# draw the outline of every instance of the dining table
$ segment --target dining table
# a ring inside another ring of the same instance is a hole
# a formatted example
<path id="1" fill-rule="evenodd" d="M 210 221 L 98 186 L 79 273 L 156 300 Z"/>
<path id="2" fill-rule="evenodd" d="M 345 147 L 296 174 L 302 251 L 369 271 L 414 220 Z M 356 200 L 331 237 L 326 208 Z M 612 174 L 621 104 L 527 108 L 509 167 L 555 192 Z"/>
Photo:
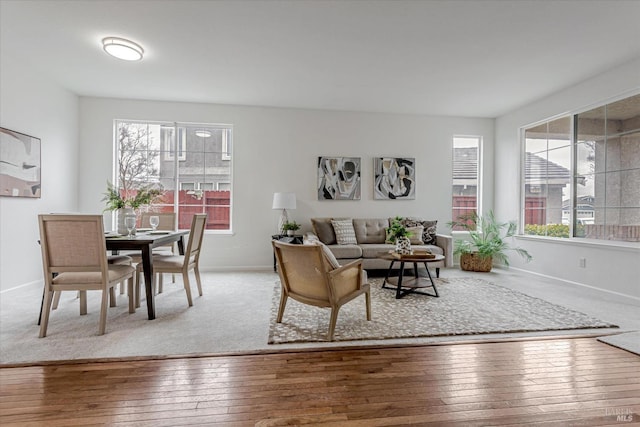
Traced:
<path id="1" fill-rule="evenodd" d="M 115 234 L 105 234 L 106 245 L 106 249 L 116 255 L 121 251 L 141 251 L 141 257 L 143 269 L 148 317 L 149 321 L 155 319 L 154 283 L 153 278 L 153 258 L 152 254 L 153 248 L 177 243 L 179 254 L 184 255 L 184 236 L 189 234 L 189 230 L 180 230 L 176 231 L 137 231 L 135 235 L 130 236 Z"/>

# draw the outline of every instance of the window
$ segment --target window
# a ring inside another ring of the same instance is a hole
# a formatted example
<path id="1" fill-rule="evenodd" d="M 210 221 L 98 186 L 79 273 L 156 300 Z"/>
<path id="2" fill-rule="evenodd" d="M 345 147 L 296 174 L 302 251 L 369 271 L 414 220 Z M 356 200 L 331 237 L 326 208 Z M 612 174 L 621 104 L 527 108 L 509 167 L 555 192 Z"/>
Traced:
<path id="1" fill-rule="evenodd" d="M 625 241 L 640 241 L 640 94 L 613 103 L 531 127 L 524 130 L 526 164 L 524 182 L 525 203 L 524 208 L 525 234 Z M 541 190 L 537 193 L 533 191 L 534 186 L 539 186 Z"/>
<path id="2" fill-rule="evenodd" d="M 452 211 L 452 220 L 456 220 L 461 216 L 475 213 L 480 214 L 480 182 L 481 148 L 482 138 L 477 136 L 454 136 L 453 141 L 453 148 Z"/>
<path id="3" fill-rule="evenodd" d="M 172 211 L 178 214 L 178 225 L 180 229 L 188 229 L 194 213 L 208 213 L 207 230 L 231 230 L 231 153 L 232 127 L 228 125 L 202 124 L 117 121 L 115 142 L 117 157 L 115 176 L 116 184 L 121 191 L 133 192 L 142 187 L 149 186 L 162 189 L 164 193 L 161 199 L 151 207 L 157 211 Z"/>
<path id="4" fill-rule="evenodd" d="M 566 210 L 566 206 L 571 196 L 571 120 L 568 116 L 540 124 L 525 131 L 524 196 L 524 221 L 526 234 L 549 235 L 556 237 L 568 237 L 568 227 L 561 227 L 566 229 L 567 233 L 554 227 L 553 224 L 562 224 Z"/>

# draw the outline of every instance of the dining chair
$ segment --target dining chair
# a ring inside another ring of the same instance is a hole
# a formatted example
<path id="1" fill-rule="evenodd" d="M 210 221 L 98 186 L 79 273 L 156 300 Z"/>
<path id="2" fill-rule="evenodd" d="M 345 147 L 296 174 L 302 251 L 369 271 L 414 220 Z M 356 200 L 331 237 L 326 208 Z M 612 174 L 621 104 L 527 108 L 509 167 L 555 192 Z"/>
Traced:
<path id="1" fill-rule="evenodd" d="M 153 254 L 153 268 L 154 276 L 164 273 L 171 273 L 182 274 L 185 289 L 189 306 L 193 305 L 189 279 L 189 272 L 193 269 L 196 280 L 199 296 L 203 296 L 199 266 L 199 261 L 203 237 L 206 226 L 207 214 L 194 214 L 192 221 L 186 249 L 184 255 L 160 254 Z M 136 280 L 136 295 L 140 296 L 140 280 Z M 142 263 L 138 263 L 136 268 L 138 277 L 142 271 Z"/>
<path id="2" fill-rule="evenodd" d="M 132 265 L 132 257 L 125 255 L 108 255 L 107 258 L 108 264 L 127 265 Z M 54 294 L 52 309 L 54 310 L 58 308 L 61 291 L 56 291 Z M 110 307 L 116 307 L 116 302 L 115 287 L 110 290 Z M 127 281 L 123 280 L 120 284 L 120 294 L 124 294 L 124 286 Z"/>
<path id="3" fill-rule="evenodd" d="M 104 334 L 106 329 L 107 306 L 115 286 L 122 281 L 127 280 L 129 293 L 129 313 L 135 312 L 133 285 L 134 267 L 126 264 L 109 264 L 107 257 L 102 215 L 86 215 L 40 214 L 39 225 L 44 277 L 44 300 L 41 310 L 40 337 L 46 336 L 54 293 L 64 291 L 78 291 L 80 296 L 80 315 L 87 314 L 87 306 L 86 291 L 97 290 L 102 292 L 99 328 L 99 335 Z"/>
<path id="4" fill-rule="evenodd" d="M 362 260 L 357 260 L 344 265 L 340 266 L 330 250 L 322 243 L 298 245 L 273 240 L 272 245 L 277 259 L 281 285 L 281 297 L 276 322 L 282 322 L 287 301 L 289 297 L 301 303 L 321 307 L 329 307 L 331 311 L 327 339 L 332 342 L 339 312 L 341 306 L 361 295 L 365 294 L 366 312 L 367 321 L 371 321 L 371 305 L 370 286 L 366 281 L 366 274 L 362 267 Z"/>
<path id="5" fill-rule="evenodd" d="M 156 229 L 159 231 L 173 231 L 177 230 L 176 223 L 176 213 L 172 212 L 143 212 L 141 216 L 141 228 L 151 228 L 150 221 L 151 216 L 159 216 L 159 224 Z M 153 254 L 168 255 L 172 255 L 176 253 L 174 243 L 167 245 L 158 247 L 153 249 Z M 138 253 L 128 253 L 128 255 L 132 257 L 133 262 L 136 264 L 141 264 L 141 255 Z M 163 284 L 162 275 L 159 275 L 157 283 L 157 288 L 156 293 L 163 293 Z M 140 296 L 136 294 L 136 303 L 139 307 Z M 140 280 L 140 275 L 136 273 L 135 283 Z M 172 277 L 173 282 L 175 282 L 175 274 Z M 154 289 L 156 289 L 155 282 L 154 284 Z M 137 283 L 135 286 L 138 289 Z"/>

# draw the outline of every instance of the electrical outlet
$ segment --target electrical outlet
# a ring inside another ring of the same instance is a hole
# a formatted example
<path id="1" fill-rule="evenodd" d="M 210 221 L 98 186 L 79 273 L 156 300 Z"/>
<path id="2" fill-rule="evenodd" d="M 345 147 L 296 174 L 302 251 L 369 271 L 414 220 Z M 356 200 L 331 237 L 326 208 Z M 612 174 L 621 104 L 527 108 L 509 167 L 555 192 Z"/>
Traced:
<path id="1" fill-rule="evenodd" d="M 584 268 L 586 268 L 586 258 L 580 258 L 579 261 L 579 267 Z"/>

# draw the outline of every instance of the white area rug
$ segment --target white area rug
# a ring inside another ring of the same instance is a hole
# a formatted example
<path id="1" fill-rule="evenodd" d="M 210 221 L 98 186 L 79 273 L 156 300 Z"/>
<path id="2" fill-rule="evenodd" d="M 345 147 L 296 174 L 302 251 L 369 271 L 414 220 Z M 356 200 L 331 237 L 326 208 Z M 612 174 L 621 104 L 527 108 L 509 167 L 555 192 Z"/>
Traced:
<path id="1" fill-rule="evenodd" d="M 395 290 L 381 288 L 382 279 L 370 280 L 372 297 L 372 321 L 367 321 L 364 295 L 341 307 L 333 340 L 337 341 L 488 334 L 618 327 L 582 313 L 565 308 L 477 278 L 435 279 L 440 298 L 411 294 L 399 300 L 395 300 Z M 280 297 L 280 285 L 277 281 L 272 301 L 269 344 L 326 341 L 330 314 L 330 309 L 306 305 L 288 298 L 282 324 L 275 323 Z"/>

